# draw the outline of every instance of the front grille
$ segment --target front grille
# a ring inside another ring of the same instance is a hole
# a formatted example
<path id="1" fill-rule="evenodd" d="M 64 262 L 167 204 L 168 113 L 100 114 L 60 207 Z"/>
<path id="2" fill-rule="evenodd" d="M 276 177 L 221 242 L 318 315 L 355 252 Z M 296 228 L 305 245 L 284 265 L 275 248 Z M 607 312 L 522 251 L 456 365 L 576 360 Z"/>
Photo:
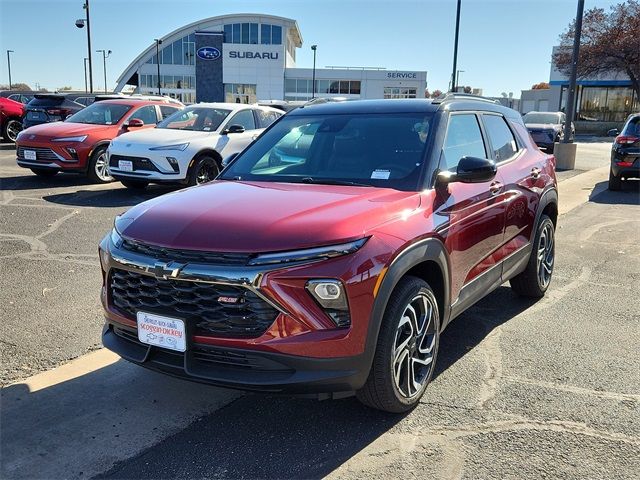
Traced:
<path id="1" fill-rule="evenodd" d="M 21 159 L 25 159 L 24 155 L 24 151 L 27 150 L 36 151 L 36 161 L 56 161 L 60 159 L 50 148 L 34 147 L 27 147 L 19 146 L 17 149 L 17 157 Z"/>
<path id="2" fill-rule="evenodd" d="M 246 266 L 252 255 L 243 253 L 226 253 L 210 252 L 190 250 L 182 250 L 150 245 L 132 241 L 125 239 L 121 247 L 134 253 L 152 257 L 157 260 L 166 262 L 173 261 L 184 263 L 199 263 L 221 265 Z"/>
<path id="3" fill-rule="evenodd" d="M 140 171 L 138 170 L 161 172 L 150 159 L 142 157 L 127 156 L 119 155 L 110 155 L 109 164 L 110 167 L 119 168 L 119 160 L 132 161 L 133 171 Z"/>
<path id="4" fill-rule="evenodd" d="M 278 314 L 277 310 L 250 290 L 240 287 L 167 279 L 159 279 L 155 277 L 113 268 L 110 275 L 109 288 L 112 305 L 134 320 L 138 311 L 144 311 L 184 319 L 188 326 L 189 334 L 252 338 L 260 336 L 271 326 Z M 234 303 L 222 303 L 218 300 L 222 297 L 238 300 Z"/>

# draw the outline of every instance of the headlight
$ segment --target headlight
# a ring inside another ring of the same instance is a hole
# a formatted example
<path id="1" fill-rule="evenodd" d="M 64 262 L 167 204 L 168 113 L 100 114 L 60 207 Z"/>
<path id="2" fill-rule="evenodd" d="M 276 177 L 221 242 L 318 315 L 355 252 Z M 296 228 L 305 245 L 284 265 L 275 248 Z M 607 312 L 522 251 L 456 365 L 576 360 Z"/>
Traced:
<path id="1" fill-rule="evenodd" d="M 369 238 L 363 238 L 358 240 L 342 244 L 300 250 L 262 254 L 249 261 L 249 265 L 265 265 L 283 263 L 291 263 L 307 261 L 313 261 L 327 259 L 352 253 L 361 248 Z"/>
<path id="2" fill-rule="evenodd" d="M 83 142 L 87 137 L 87 135 L 83 135 L 81 136 L 65 137 L 55 138 L 51 140 L 54 142 Z"/>
<path id="3" fill-rule="evenodd" d="M 189 143 L 183 143 L 181 144 L 177 144 L 162 146 L 149 148 L 149 150 L 156 151 L 162 151 L 173 150 L 184 151 L 189 145 Z"/>

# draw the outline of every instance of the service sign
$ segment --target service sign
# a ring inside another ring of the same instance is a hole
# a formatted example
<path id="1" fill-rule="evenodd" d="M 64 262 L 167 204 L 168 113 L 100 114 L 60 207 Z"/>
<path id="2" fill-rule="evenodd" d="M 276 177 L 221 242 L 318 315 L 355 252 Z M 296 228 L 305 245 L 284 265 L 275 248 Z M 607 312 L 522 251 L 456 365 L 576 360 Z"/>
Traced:
<path id="1" fill-rule="evenodd" d="M 206 46 L 207 47 L 202 47 L 197 50 L 196 54 L 200 59 L 205 60 L 215 60 L 219 59 L 222 55 L 218 48 Z"/>

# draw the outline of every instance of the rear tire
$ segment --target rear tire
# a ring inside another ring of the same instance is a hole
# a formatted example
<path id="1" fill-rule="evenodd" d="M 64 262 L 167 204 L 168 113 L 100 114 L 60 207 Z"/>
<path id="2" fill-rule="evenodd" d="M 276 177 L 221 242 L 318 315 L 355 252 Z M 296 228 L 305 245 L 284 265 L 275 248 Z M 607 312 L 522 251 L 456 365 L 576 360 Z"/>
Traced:
<path id="1" fill-rule="evenodd" d="M 188 175 L 188 185 L 193 186 L 203 184 L 215 179 L 220 171 L 219 163 L 212 157 L 207 155 L 203 155 L 196 160 Z"/>
<path id="2" fill-rule="evenodd" d="M 88 178 L 94 183 L 111 183 L 114 179 L 108 174 L 108 165 L 106 151 L 108 146 L 100 146 L 95 149 L 90 158 L 87 173 Z"/>
<path id="3" fill-rule="evenodd" d="M 372 366 L 365 384 L 356 394 L 358 399 L 364 404 L 372 408 L 393 413 L 399 413 L 409 411 L 417 405 L 431 379 L 435 365 L 439 343 L 440 321 L 437 301 L 432 290 L 426 282 L 416 277 L 408 276 L 401 279 L 391 295 L 383 316 Z"/>
<path id="4" fill-rule="evenodd" d="M 148 186 L 149 182 L 136 180 L 121 179 L 120 181 L 126 188 L 130 189 L 139 190 L 143 190 Z"/>
<path id="5" fill-rule="evenodd" d="M 18 135 L 23 128 L 21 121 L 15 118 L 9 118 L 4 124 L 2 130 L 2 136 L 4 140 L 8 142 L 15 143 Z"/>
<path id="6" fill-rule="evenodd" d="M 543 214 L 538 224 L 531 254 L 525 270 L 510 280 L 511 288 L 518 294 L 522 296 L 534 298 L 539 298 L 543 297 L 550 284 L 555 260 L 555 228 L 553 222 L 548 216 Z"/>
<path id="7" fill-rule="evenodd" d="M 622 178 L 613 174 L 612 170 L 610 170 L 609 175 L 608 189 L 611 191 L 617 191 L 621 190 L 622 186 Z"/>
<path id="8" fill-rule="evenodd" d="M 30 170 L 35 174 L 40 177 L 45 178 L 50 178 L 56 175 L 58 172 L 57 170 L 49 169 L 48 169 L 31 168 Z"/>

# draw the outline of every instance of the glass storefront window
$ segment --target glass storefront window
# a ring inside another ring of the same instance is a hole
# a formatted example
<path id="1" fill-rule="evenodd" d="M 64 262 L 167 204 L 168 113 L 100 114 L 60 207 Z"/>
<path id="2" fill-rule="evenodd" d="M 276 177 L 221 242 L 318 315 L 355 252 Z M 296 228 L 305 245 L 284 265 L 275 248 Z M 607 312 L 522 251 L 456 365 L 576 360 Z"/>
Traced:
<path id="1" fill-rule="evenodd" d="M 236 103 L 249 104 L 257 102 L 256 89 L 256 85 L 252 84 L 224 84 L 225 94 L 225 102 L 232 103 Z"/>
<path id="2" fill-rule="evenodd" d="M 384 87 L 384 98 L 387 99 L 417 98 L 417 88 L 408 88 L 388 87 Z"/>
<path id="3" fill-rule="evenodd" d="M 638 100 L 631 88 L 622 86 L 600 87 L 582 86 L 578 85 L 576 93 L 576 120 L 583 121 L 624 122 L 629 114 L 639 109 Z M 565 112 L 568 94 L 568 86 L 563 86 L 561 90 L 560 110 Z"/>
<path id="4" fill-rule="evenodd" d="M 280 26 L 273 25 L 272 28 L 272 34 L 271 43 L 277 45 L 283 44 L 282 43 L 282 27 Z"/>
<path id="5" fill-rule="evenodd" d="M 261 27 L 261 44 L 271 44 L 271 25 L 267 24 L 262 24 Z"/>

